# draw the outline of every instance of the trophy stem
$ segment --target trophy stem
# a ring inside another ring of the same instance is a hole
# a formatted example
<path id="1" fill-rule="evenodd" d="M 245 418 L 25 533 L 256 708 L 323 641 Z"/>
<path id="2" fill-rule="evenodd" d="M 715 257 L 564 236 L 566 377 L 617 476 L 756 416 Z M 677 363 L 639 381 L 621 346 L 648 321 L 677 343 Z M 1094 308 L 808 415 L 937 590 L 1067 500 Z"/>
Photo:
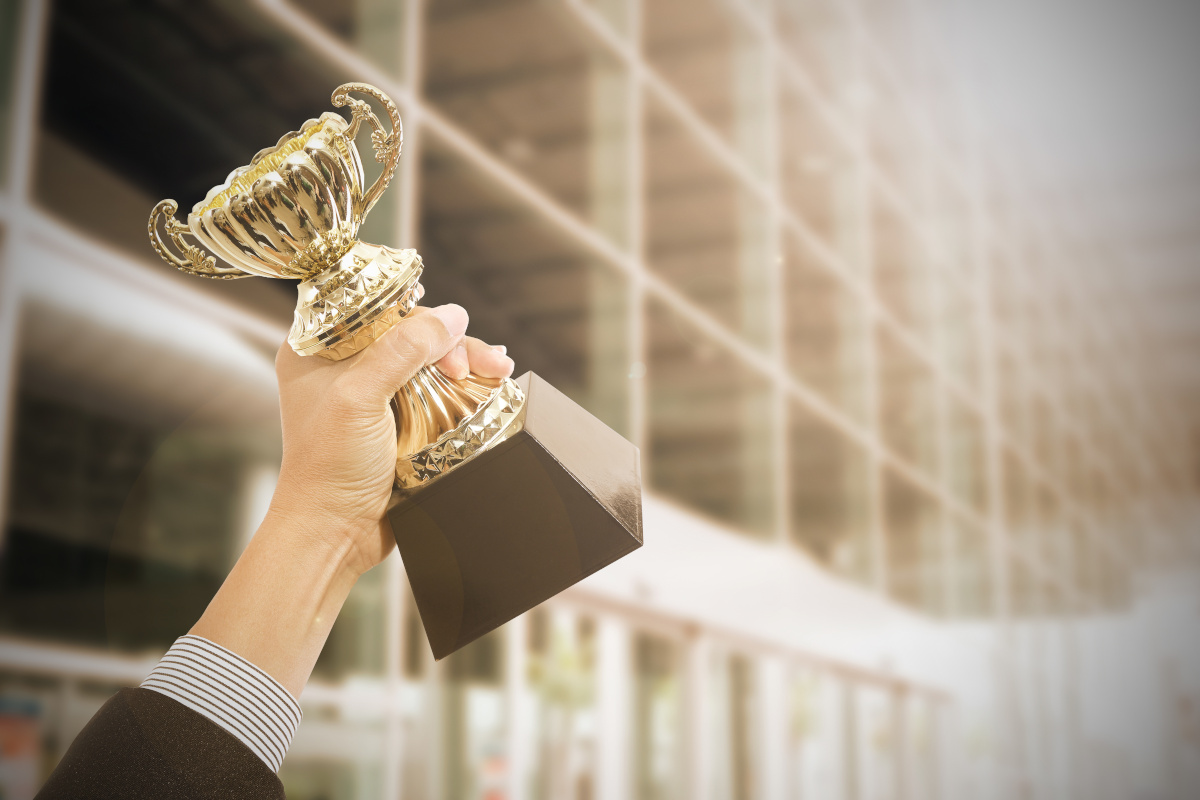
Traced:
<path id="1" fill-rule="evenodd" d="M 305 356 L 313 355 L 336 361 L 350 357 L 363 350 L 393 326 L 415 306 L 419 296 L 416 289 L 422 270 L 422 260 L 415 250 L 396 250 L 383 246 L 356 242 L 330 265 L 298 286 L 298 302 L 288 342 L 296 352 Z"/>
<path id="2" fill-rule="evenodd" d="M 411 493 L 520 431 L 523 426 L 524 393 L 511 379 L 488 379 L 471 373 L 464 380 L 452 380 L 432 366 L 422 369 L 395 397 L 399 454 L 396 473 L 396 488 L 402 493 Z"/>
<path id="3" fill-rule="evenodd" d="M 420 488 L 521 429 L 524 395 L 513 381 L 490 379 L 471 374 L 463 380 L 452 380 L 432 366 L 424 368 L 394 397 L 398 436 L 397 489 L 406 493 Z M 357 242 L 326 269 L 300 284 L 298 305 L 289 341 L 297 353 L 337 360 L 348 358 L 364 349 L 412 311 L 419 297 L 418 284 L 423 262 L 416 252 Z"/>
<path id="4" fill-rule="evenodd" d="M 499 386 L 500 380 L 484 378 L 471 373 L 463 380 L 451 380 L 435 367 L 424 367 L 397 395 L 396 403 L 399 438 L 398 451 L 403 454 L 415 453 L 437 441 L 440 437 L 458 427 L 462 421 L 475 413 L 492 395 Z"/>

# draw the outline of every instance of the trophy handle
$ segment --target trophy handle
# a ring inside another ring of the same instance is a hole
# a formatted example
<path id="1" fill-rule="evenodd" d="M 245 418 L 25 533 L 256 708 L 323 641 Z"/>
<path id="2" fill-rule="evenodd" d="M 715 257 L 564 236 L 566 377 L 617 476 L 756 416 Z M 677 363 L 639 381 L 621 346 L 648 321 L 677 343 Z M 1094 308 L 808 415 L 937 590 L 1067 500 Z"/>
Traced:
<path id="1" fill-rule="evenodd" d="M 354 139 L 364 121 L 372 128 L 371 138 L 374 149 L 375 160 L 383 165 L 382 173 L 364 195 L 363 200 L 364 205 L 362 213 L 367 214 L 391 182 L 398 164 L 403 142 L 403 126 L 397 107 L 390 98 L 378 89 L 368 84 L 353 82 L 341 85 L 333 93 L 331 100 L 333 107 L 350 106 L 352 120 L 345 134 L 350 141 Z M 371 96 L 377 100 L 386 110 L 392 130 L 385 133 L 382 123 L 366 102 L 349 97 L 351 91 Z"/>
<path id="2" fill-rule="evenodd" d="M 251 277 L 251 275 L 236 268 L 222 265 L 218 266 L 216 260 L 204 250 L 185 241 L 182 236 L 192 234 L 187 226 L 173 217 L 179 207 L 175 200 L 167 199 L 159 202 L 152 211 L 149 219 L 148 230 L 151 245 L 161 258 L 172 266 L 184 272 L 201 277 L 224 280 Z M 162 239 L 158 224 L 160 217 L 164 220 L 163 227 L 178 250 L 183 254 L 182 258 L 170 250 Z"/>

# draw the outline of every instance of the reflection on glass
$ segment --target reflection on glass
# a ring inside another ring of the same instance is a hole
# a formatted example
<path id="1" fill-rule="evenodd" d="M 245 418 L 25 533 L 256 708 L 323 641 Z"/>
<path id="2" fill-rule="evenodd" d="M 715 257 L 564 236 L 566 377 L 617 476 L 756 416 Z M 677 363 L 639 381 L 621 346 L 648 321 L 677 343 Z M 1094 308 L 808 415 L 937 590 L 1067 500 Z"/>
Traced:
<path id="1" fill-rule="evenodd" d="M 0 188 L 7 184 L 8 177 L 10 132 L 13 118 L 12 111 L 13 94 L 15 89 L 17 50 L 16 44 L 19 27 L 19 13 L 23 5 L 15 2 L 7 2 L 0 5 Z"/>
<path id="2" fill-rule="evenodd" d="M 362 78 L 331 69 L 265 25 L 263 19 L 232 3 L 97 3 L 86 0 L 62 0 L 54 4 L 49 33 L 34 181 L 37 202 L 80 229 L 125 249 L 140 259 L 148 259 L 145 218 L 158 198 L 172 197 L 186 210 L 237 167 L 299 125 L 329 109 L 330 90 L 345 80 Z M 219 292 L 227 297 L 282 296 L 291 300 L 283 318 L 289 318 L 296 291 L 287 281 L 238 281 Z"/>
<path id="3" fill-rule="evenodd" d="M 854 49 L 851 39 L 852 28 L 847 18 L 845 4 L 836 0 L 779 0 L 775 3 L 777 31 L 786 55 L 796 61 L 829 102 L 837 102 L 839 94 L 850 81 Z"/>
<path id="4" fill-rule="evenodd" d="M 777 258 L 769 246 L 769 216 L 761 200 L 720 164 L 677 116 L 647 96 L 645 126 L 646 256 L 651 268 L 716 319 L 757 346 L 766 347 L 770 332 L 763 309 L 767 306 L 767 266 L 771 258 Z"/>
<path id="5" fill-rule="evenodd" d="M 425 95 L 439 109 L 483 145 L 570 210 L 619 243 L 628 243 L 628 113 L 631 85 L 626 69 L 582 34 L 583 28 L 549 5 L 513 0 L 494 2 L 437 0 L 427 3 L 428 26 L 425 45 Z"/>
<path id="6" fill-rule="evenodd" d="M 1026 553 L 1011 553 L 1008 568 L 1008 597 L 1015 616 L 1028 619 L 1041 616 L 1045 609 L 1045 586 L 1038 569 L 1030 564 Z"/>
<path id="7" fill-rule="evenodd" d="M 263 495 L 270 493 L 280 455 L 277 409 L 271 396 L 239 394 L 238 376 L 227 372 L 226 391 L 217 391 L 219 367 L 189 362 L 185 354 L 155 345 L 142 344 L 42 305 L 27 306 L 25 338 L 30 344 L 18 372 L 5 546 L 0 561 L 0 628 L 15 634 L 128 650 L 163 649 L 196 621 L 264 512 Z M 129 361 L 109 360 L 98 370 L 94 357 L 120 344 Z"/>
<path id="8" fill-rule="evenodd" d="M 873 277 L 877 295 L 887 309 L 910 333 L 919 338 L 930 338 L 934 306 L 929 260 L 916 232 L 894 207 L 882 200 L 875 204 L 875 223 L 872 231 L 873 257 Z"/>
<path id="9" fill-rule="evenodd" d="M 1074 563 L 1075 584 L 1087 608 L 1093 610 L 1109 610 L 1121 607 L 1126 599 L 1127 584 L 1121 581 L 1122 575 L 1109 549 L 1098 541 L 1099 530 L 1084 523 L 1077 523 L 1074 533 Z"/>
<path id="10" fill-rule="evenodd" d="M 597 264 L 587 252 L 516 199 L 484 181 L 472 167 L 433 143 L 425 146 L 421 168 L 422 210 L 419 248 L 427 266 L 422 278 L 427 291 L 425 305 L 458 302 L 471 313 L 471 334 L 490 342 L 506 345 L 519 373 L 533 370 L 619 432 L 627 433 L 629 396 L 629 304 L 625 278 L 609 268 Z"/>
<path id="11" fill-rule="evenodd" d="M 790 440 L 791 516 L 793 541 L 823 563 L 843 574 L 865 580 L 869 574 L 869 457 L 862 447 L 798 404 L 793 404 L 790 413 Z"/>
<path id="12" fill-rule="evenodd" d="M 630 33 L 638 11 L 637 6 L 629 0 L 582 0 L 617 32 L 626 35 Z"/>
<path id="13" fill-rule="evenodd" d="M 680 647 L 671 640 L 640 632 L 635 636 L 633 651 L 634 700 L 632 749 L 634 762 L 635 800 L 676 800 L 682 796 L 682 713 Z"/>
<path id="14" fill-rule="evenodd" d="M 443 759 L 441 779 L 443 800 L 481 800 L 504 797 L 509 779 L 510 763 L 505 721 L 509 712 L 505 700 L 505 628 L 500 628 L 469 644 L 443 661 L 442 710 L 441 714 Z"/>
<path id="15" fill-rule="evenodd" d="M 786 349 L 789 365 L 797 377 L 840 411 L 857 420 L 863 420 L 866 415 L 866 377 L 864 365 L 869 324 L 862 304 L 830 269 L 817 261 L 817 256 L 796 237 L 788 236 L 785 241 L 784 283 L 786 294 L 785 319 Z"/>
<path id="16" fill-rule="evenodd" d="M 780 179 L 783 198 L 793 213 L 828 246 L 857 266 L 860 260 L 852 257 L 860 232 L 854 228 L 856 209 L 861 205 L 857 196 L 858 172 L 853 154 L 841 131 L 836 130 L 817 110 L 807 98 L 785 86 L 780 92 Z"/>
<path id="17" fill-rule="evenodd" d="M 934 281 L 937 300 L 937 321 L 941 328 L 942 360 L 952 378 L 969 391 L 976 391 L 979 386 L 982 365 L 979 352 L 979 343 L 977 326 L 979 315 L 974 296 L 968 287 L 961 286 L 954 280 L 940 278 Z"/>
<path id="18" fill-rule="evenodd" d="M 1038 543 L 1039 559 L 1049 573 L 1056 575 L 1064 574 L 1069 568 L 1069 535 L 1070 527 L 1065 517 L 1063 504 L 1054 488 L 1043 482 L 1039 489 L 1039 528 L 1041 532 Z"/>
<path id="19" fill-rule="evenodd" d="M 771 444 L 773 435 L 768 414 L 770 393 L 765 382 L 662 305 L 653 302 L 649 308 L 647 323 L 649 358 L 648 373 L 648 451 L 646 459 L 650 483 L 667 496 L 754 535 L 766 535 L 772 528 Z"/>
<path id="20" fill-rule="evenodd" d="M 934 614 L 942 614 L 946 608 L 946 590 L 945 581 L 947 554 L 946 536 L 940 503 L 891 470 L 884 474 L 884 499 L 888 585 L 889 592 L 894 599 Z"/>
<path id="21" fill-rule="evenodd" d="M 1044 476 L 1031 477 L 1031 482 L 1027 488 L 1030 493 L 1027 499 L 1031 503 L 1029 536 L 1026 553 L 1048 554 L 1055 532 L 1057 501 L 1053 490 Z M 1046 564 L 1049 569 L 1058 569 L 1056 564 L 1039 555 L 1038 560 Z"/>
<path id="22" fill-rule="evenodd" d="M 1001 423 L 1007 434 L 1015 440 L 1023 440 L 1028 427 L 1028 398 L 1025 390 L 1027 366 L 1014 350 L 1011 341 L 1008 346 L 998 345 L 996 349 L 996 359 L 998 378 L 997 385 L 1000 417 Z"/>
<path id="23" fill-rule="evenodd" d="M 921 196 L 921 183 L 926 171 L 926 148 L 914 125 L 910 101 L 896 88 L 893 74 L 885 74 L 881 65 L 874 64 L 870 81 L 870 101 L 869 106 L 868 145 L 873 166 L 892 188 L 910 200 Z"/>
<path id="24" fill-rule="evenodd" d="M 932 368 L 920 360 L 916 353 L 896 337 L 877 329 L 880 411 L 882 432 L 885 443 L 892 452 L 931 477 L 936 476 L 937 457 L 936 414 L 935 393 L 938 389 Z"/>
<path id="25" fill-rule="evenodd" d="M 1035 491 L 1031 476 L 1020 459 L 1011 449 L 1004 454 L 1003 465 L 1004 509 L 1007 534 L 1010 539 L 1017 542 L 1036 539 L 1035 532 L 1036 528 L 1035 511 L 1036 506 Z"/>
<path id="26" fill-rule="evenodd" d="M 768 63 L 763 42 L 745 26 L 733 11 L 718 0 L 644 0 L 643 41 L 648 62 L 692 107 L 697 114 L 742 153 L 752 170 L 761 175 L 767 168 L 765 141 L 767 100 L 765 91 Z"/>
<path id="27" fill-rule="evenodd" d="M 932 55 L 931 51 L 914 16 L 907 13 L 904 5 L 887 0 L 860 0 L 856 5 L 866 32 L 881 55 L 886 52 L 886 63 L 893 72 L 895 80 L 903 85 L 918 88 L 919 79 L 927 72 Z M 878 58 L 879 63 L 884 63 L 883 58 Z"/>
<path id="28" fill-rule="evenodd" d="M 993 614 L 993 592 L 994 582 L 992 578 L 990 551 L 986 533 L 977 527 L 956 521 L 949 545 L 951 560 L 947 570 L 951 583 L 951 595 L 952 611 L 955 615 L 971 618 L 985 618 Z"/>
<path id="29" fill-rule="evenodd" d="M 532 757 L 527 778 L 528 797 L 532 800 L 590 800 L 595 794 L 596 714 L 596 655 L 595 626 L 593 620 L 566 612 L 539 608 L 530 613 L 528 620 L 527 653 L 527 678 L 522 710 L 525 717 L 525 730 L 529 732 Z"/>
<path id="30" fill-rule="evenodd" d="M 367 58 L 397 78 L 404 78 L 404 23 L 407 0 L 287 0 L 351 47 L 359 55 Z"/>
<path id="31" fill-rule="evenodd" d="M 981 512 L 985 510 L 987 486 L 984 461 L 985 445 L 982 419 L 957 398 L 946 398 L 949 409 L 947 424 L 947 445 L 946 462 L 943 466 L 946 481 L 952 494 L 962 502 Z"/>
<path id="32" fill-rule="evenodd" d="M 1083 442 L 1086 441 L 1086 435 L 1077 428 L 1074 435 L 1064 440 L 1064 469 L 1060 484 L 1068 497 L 1074 498 L 1075 502 L 1086 507 L 1089 489 L 1088 480 L 1088 469 L 1091 455 L 1086 452 Z M 1065 402 L 1067 407 L 1078 407 L 1068 398 Z"/>
<path id="33" fill-rule="evenodd" d="M 959 175 L 951 173 L 945 162 L 941 162 L 940 168 L 931 170 L 930 179 L 930 197 L 923 219 L 933 236 L 937 249 L 935 253 L 939 260 L 953 273 L 960 278 L 963 286 L 968 287 L 975 286 L 982 260 L 976 256 L 972 237 L 973 225 L 975 221 L 971 199 L 963 184 L 959 183 Z"/>

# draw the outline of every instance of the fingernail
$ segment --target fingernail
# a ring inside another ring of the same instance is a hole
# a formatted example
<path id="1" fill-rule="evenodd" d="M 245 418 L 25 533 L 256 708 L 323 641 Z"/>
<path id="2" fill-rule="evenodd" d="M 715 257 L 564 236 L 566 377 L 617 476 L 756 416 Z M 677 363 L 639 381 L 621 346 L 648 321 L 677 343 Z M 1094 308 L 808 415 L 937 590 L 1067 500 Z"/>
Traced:
<path id="1" fill-rule="evenodd" d="M 507 349 L 505 345 L 492 345 L 492 349 L 502 354 L 507 354 Z"/>
<path id="2" fill-rule="evenodd" d="M 417 283 L 415 290 L 416 296 L 418 300 L 424 297 L 425 293 L 425 289 L 422 283 Z"/>
<path id="3" fill-rule="evenodd" d="M 430 313 L 440 320 L 452 338 L 460 337 L 465 333 L 469 319 L 466 310 L 455 304 L 447 304 L 431 309 Z"/>

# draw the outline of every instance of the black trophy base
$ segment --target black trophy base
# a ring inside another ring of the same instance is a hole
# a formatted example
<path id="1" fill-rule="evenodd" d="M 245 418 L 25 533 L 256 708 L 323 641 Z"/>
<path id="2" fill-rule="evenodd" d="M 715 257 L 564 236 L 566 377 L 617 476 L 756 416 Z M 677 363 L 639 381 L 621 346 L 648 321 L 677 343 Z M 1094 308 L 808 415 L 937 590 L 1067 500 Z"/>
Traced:
<path id="1" fill-rule="evenodd" d="M 455 469 L 426 488 L 399 501 L 387 512 L 434 657 L 439 660 L 634 550 L 642 545 L 642 516 L 639 454 L 637 448 L 535 374 L 527 373 L 516 380 L 526 395 L 523 428 L 518 434 Z"/>

